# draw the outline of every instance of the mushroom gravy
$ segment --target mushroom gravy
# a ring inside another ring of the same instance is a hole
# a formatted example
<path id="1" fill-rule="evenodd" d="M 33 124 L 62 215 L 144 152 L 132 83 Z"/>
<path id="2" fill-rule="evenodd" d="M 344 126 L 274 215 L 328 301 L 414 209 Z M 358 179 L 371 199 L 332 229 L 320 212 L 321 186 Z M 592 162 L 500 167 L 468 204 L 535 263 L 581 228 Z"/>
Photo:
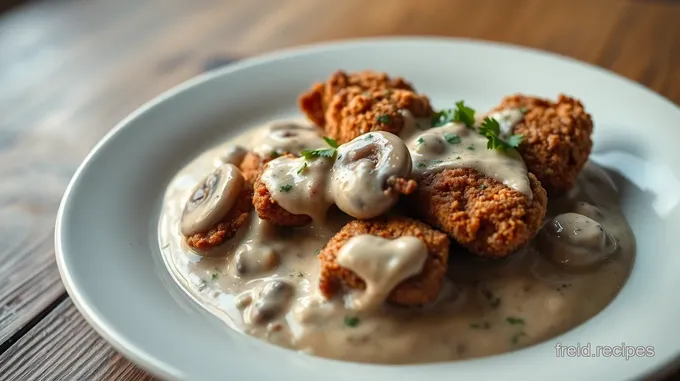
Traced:
<path id="1" fill-rule="evenodd" d="M 237 163 L 244 153 L 242 147 L 259 152 L 328 148 L 318 132 L 311 134 L 309 124 L 291 121 L 275 123 L 249 132 L 204 153 L 185 167 L 170 182 L 164 200 L 159 227 L 159 242 L 165 263 L 183 289 L 233 328 L 275 344 L 314 355 L 358 362 L 393 363 L 417 363 L 456 360 L 503 353 L 550 339 L 582 323 L 606 307 L 624 284 L 632 268 L 635 249 L 634 237 L 617 204 L 617 194 L 605 172 L 591 162 L 586 166 L 572 192 L 560 199 L 551 199 L 543 228 L 526 248 L 503 259 L 484 259 L 467 253 L 452 242 L 448 276 L 436 302 L 421 308 L 398 308 L 382 303 L 392 286 L 422 267 L 422 246 L 409 236 L 390 241 L 370 236 L 354 237 L 339 253 L 338 262 L 367 279 L 367 291 L 349 290 L 343 298 L 327 301 L 319 293 L 317 286 L 319 266 L 316 254 L 337 231 L 353 218 L 342 212 L 339 197 L 333 196 L 311 225 L 297 228 L 274 227 L 251 211 L 249 223 L 223 245 L 200 255 L 188 248 L 182 235 L 182 219 L 186 205 L 196 186 L 213 171 Z M 487 167 L 500 181 L 521 191 L 526 171 L 521 161 L 498 158 L 507 161 L 505 168 Z M 470 143 L 456 124 L 416 132 L 444 138 L 446 132 L 461 135 L 461 156 L 474 153 L 464 148 Z M 402 136 L 410 149 L 414 175 L 418 174 L 419 151 L 413 144 L 419 138 Z M 334 164 L 318 159 L 320 178 L 330 181 Z M 287 176 L 295 176 L 304 161 L 289 158 Z M 465 156 L 465 165 L 476 168 L 472 156 Z M 272 178 L 270 191 L 283 184 Z M 287 134 L 299 129 L 305 134 Z M 315 170 L 311 161 L 305 170 Z M 485 144 L 474 150 L 486 150 Z"/>

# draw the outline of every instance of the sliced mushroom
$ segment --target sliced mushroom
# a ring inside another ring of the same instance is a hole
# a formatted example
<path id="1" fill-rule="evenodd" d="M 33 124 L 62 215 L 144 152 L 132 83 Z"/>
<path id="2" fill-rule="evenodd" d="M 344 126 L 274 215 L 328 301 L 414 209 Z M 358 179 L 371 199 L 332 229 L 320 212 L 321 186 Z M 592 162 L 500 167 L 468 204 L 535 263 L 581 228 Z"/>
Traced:
<path id="1" fill-rule="evenodd" d="M 397 202 L 399 194 L 389 186 L 390 181 L 396 178 L 409 178 L 412 168 L 411 156 L 404 142 L 397 136 L 388 132 L 380 131 L 362 135 L 347 143 L 340 146 L 337 151 L 337 159 L 331 171 L 330 190 L 339 209 L 356 218 L 367 219 L 379 216 L 385 213 Z"/>
<path id="2" fill-rule="evenodd" d="M 205 232 L 220 222 L 220 221 L 232 208 L 238 196 L 245 181 L 241 173 L 235 165 L 231 164 L 224 164 L 216 169 L 200 182 L 191 195 L 184 209 L 181 220 L 181 231 L 183 235 L 188 236 L 199 233 Z"/>
<path id="3" fill-rule="evenodd" d="M 232 164 L 236 166 L 240 165 L 248 152 L 248 150 L 241 146 L 235 145 L 236 146 L 231 146 L 227 148 L 219 158 L 219 164 Z"/>

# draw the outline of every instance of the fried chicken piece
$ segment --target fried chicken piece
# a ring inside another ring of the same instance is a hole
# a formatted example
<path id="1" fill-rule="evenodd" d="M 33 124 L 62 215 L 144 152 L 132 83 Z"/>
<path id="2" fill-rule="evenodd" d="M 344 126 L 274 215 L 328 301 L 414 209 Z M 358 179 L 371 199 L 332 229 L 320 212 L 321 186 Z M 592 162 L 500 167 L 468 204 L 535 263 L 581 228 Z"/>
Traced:
<path id="1" fill-rule="evenodd" d="M 560 195 L 572 188 L 578 175 L 587 161 L 592 148 L 591 135 L 593 131 L 593 123 L 591 117 L 585 110 L 579 100 L 560 94 L 556 102 L 544 99 L 519 95 L 514 95 L 505 98 L 494 111 L 510 108 L 522 108 L 526 109 L 523 119 L 513 127 L 512 134 L 524 134 L 524 139 L 518 149 L 530 172 L 534 173 L 548 193 L 552 195 Z"/>
<path id="2" fill-rule="evenodd" d="M 326 245 L 318 255 L 321 267 L 319 284 L 320 290 L 326 298 L 332 298 L 343 286 L 354 289 L 365 289 L 365 282 L 353 272 L 340 266 L 336 262 L 336 257 L 339 251 L 348 240 L 355 236 L 368 234 L 389 239 L 395 239 L 405 236 L 413 236 L 421 240 L 427 246 L 428 255 L 421 273 L 402 282 L 393 289 L 387 300 L 391 303 L 404 306 L 418 306 L 434 301 L 437 297 L 442 286 L 447 267 L 449 251 L 449 240 L 446 235 L 419 221 L 403 217 L 396 217 L 385 219 L 377 219 L 364 221 L 358 220 L 353 221 L 344 226 Z"/>
<path id="3" fill-rule="evenodd" d="M 202 251 L 206 251 L 221 244 L 225 241 L 233 237 L 241 227 L 247 223 L 252 206 L 252 201 L 253 189 L 250 183 L 244 182 L 237 199 L 234 205 L 224 218 L 215 226 L 204 233 L 199 233 L 186 237 L 186 241 L 189 246 Z"/>
<path id="4" fill-rule="evenodd" d="M 398 135 L 403 129 L 407 121 L 401 110 L 409 110 L 413 116 L 418 117 L 431 116 L 432 109 L 427 98 L 405 90 L 375 90 L 371 92 L 359 91 L 356 87 L 340 90 L 333 98 L 326 112 L 326 135 L 334 139 L 341 144 L 348 142 L 362 134 L 374 131 L 385 131 Z"/>
<path id="5" fill-rule="evenodd" d="M 533 174 L 528 175 L 533 196 L 530 200 L 523 194 L 506 186 L 499 182 L 472 169 L 464 168 L 455 168 L 424 176 L 419 182 L 417 191 L 408 205 L 412 212 L 433 226 L 439 228 L 467 249 L 476 254 L 487 257 L 504 257 L 525 245 L 539 230 L 547 209 L 547 193 Z"/>
<path id="6" fill-rule="evenodd" d="M 311 223 L 312 219 L 309 215 L 294 214 L 289 212 L 282 208 L 271 196 L 271 194 L 264 183 L 258 179 L 255 181 L 252 202 L 258 215 L 261 219 L 269 221 L 273 224 L 279 226 L 290 227 L 303 226 Z"/>
<path id="7" fill-rule="evenodd" d="M 322 127 L 325 125 L 325 113 L 335 94 L 337 94 L 340 90 L 348 88 L 355 88 L 360 92 L 370 90 L 400 89 L 404 90 L 415 91 L 411 84 L 399 77 L 391 78 L 386 73 L 376 72 L 368 70 L 353 73 L 349 74 L 339 70 L 332 74 L 326 82 L 316 83 L 306 92 L 299 97 L 298 102 L 300 108 L 312 122 Z"/>

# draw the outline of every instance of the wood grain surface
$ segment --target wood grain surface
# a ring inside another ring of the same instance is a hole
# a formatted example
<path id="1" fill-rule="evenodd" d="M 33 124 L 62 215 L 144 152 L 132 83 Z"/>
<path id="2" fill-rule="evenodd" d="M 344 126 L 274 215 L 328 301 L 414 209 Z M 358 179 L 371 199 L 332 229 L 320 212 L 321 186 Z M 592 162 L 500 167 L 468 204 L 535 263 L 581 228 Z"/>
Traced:
<path id="1" fill-rule="evenodd" d="M 115 0 L 63 0 L 26 2 L 0 15 L 0 379 L 98 379 L 145 380 L 151 378 L 112 350 L 81 318 L 64 292 L 53 257 L 53 224 L 60 197 L 76 167 L 96 141 L 124 116 L 159 93 L 199 73 L 237 59 L 280 48 L 309 43 L 357 37 L 392 35 L 434 35 L 478 38 L 535 47 L 581 59 L 618 72 L 680 103 L 680 1 L 588 0 L 350 0 L 331 2 L 312 0 Z"/>

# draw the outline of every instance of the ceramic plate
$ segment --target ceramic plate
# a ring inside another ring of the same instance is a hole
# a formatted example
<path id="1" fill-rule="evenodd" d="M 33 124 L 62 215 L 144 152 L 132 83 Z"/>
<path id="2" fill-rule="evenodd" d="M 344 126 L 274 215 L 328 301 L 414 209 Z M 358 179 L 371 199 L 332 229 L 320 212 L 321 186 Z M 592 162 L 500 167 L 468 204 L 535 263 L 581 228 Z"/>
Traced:
<path id="1" fill-rule="evenodd" d="M 56 256 L 63 281 L 76 306 L 94 328 L 120 352 L 143 367 L 164 378 L 194 380 L 237 380 L 294 379 L 298 381 L 393 380 L 511 379 L 532 380 L 615 380 L 639 377 L 661 369 L 680 353 L 680 304 L 678 300 L 680 261 L 674 237 L 680 237 L 680 192 L 679 107 L 643 87 L 601 69 L 563 57 L 512 46 L 461 40 L 408 38 L 363 40 L 300 48 L 254 58 L 199 76 L 161 95 L 129 116 L 101 140 L 83 162 L 65 193 L 56 224 Z M 505 95 L 519 92 L 554 98 L 560 92 L 580 97 L 595 120 L 594 149 L 591 159 L 612 171 L 624 210 L 637 238 L 637 258 L 630 278 L 615 300 L 603 311 L 584 324 L 554 339 L 511 353 L 467 361 L 407 366 L 378 366 L 321 359 L 286 350 L 230 330 L 221 321 L 204 311 L 174 284 L 162 261 L 156 230 L 165 187 L 174 174 L 200 152 L 251 127 L 276 118 L 299 115 L 295 98 L 314 81 L 322 80 L 338 68 L 350 71 L 369 68 L 407 78 L 432 99 L 435 107 L 447 107 L 461 98 L 479 110 L 490 108 Z M 556 342 L 614 346 L 622 344 L 654 347 L 654 357 L 621 357 L 577 358 L 556 356 Z"/>

